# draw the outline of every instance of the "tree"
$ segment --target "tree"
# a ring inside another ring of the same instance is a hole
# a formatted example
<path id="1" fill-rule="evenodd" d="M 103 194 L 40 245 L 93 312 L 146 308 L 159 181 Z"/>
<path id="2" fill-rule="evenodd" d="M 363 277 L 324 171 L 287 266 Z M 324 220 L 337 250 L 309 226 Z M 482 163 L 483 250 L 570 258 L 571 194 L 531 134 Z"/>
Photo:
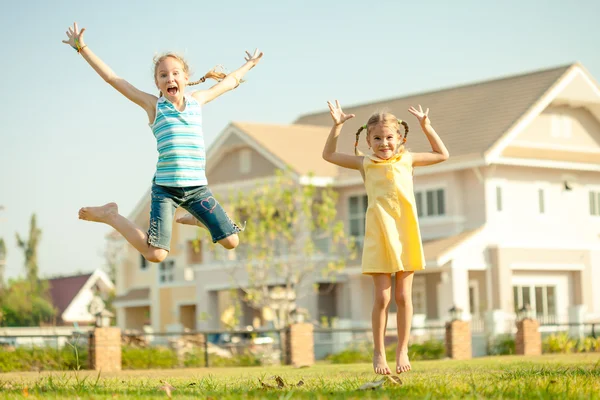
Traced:
<path id="1" fill-rule="evenodd" d="M 231 271 L 236 284 L 244 293 L 244 302 L 263 313 L 270 313 L 276 327 L 286 326 L 296 309 L 297 300 L 316 287 L 315 278 L 319 273 L 323 279 L 334 281 L 335 277 L 345 266 L 345 260 L 354 257 L 353 245 L 345 234 L 343 223 L 336 219 L 336 210 L 337 193 L 330 187 L 318 188 L 311 184 L 300 185 L 289 171 L 279 171 L 276 175 L 276 183 L 265 182 L 248 191 L 241 191 L 229 197 L 235 221 L 246 221 L 247 225 L 235 254 L 238 261 Z"/>
<path id="2" fill-rule="evenodd" d="M 38 275 L 37 248 L 41 237 L 41 231 L 37 226 L 36 215 L 32 214 L 30 225 L 30 232 L 27 241 L 21 239 L 20 235 L 16 232 L 17 244 L 24 250 L 26 274 L 26 279 L 31 283 L 31 287 L 34 292 L 39 294 L 41 291 L 41 287 Z"/>
<path id="3" fill-rule="evenodd" d="M 45 323 L 48 324 L 53 322 L 56 311 L 50 301 L 44 296 L 39 294 L 38 291 L 47 292 L 47 282 L 36 283 L 34 287 L 29 279 L 18 279 L 14 280 L 10 280 L 7 288 L 4 293 L 0 302 L 0 312 L 2 315 L 2 326 L 38 326 Z"/>
<path id="4" fill-rule="evenodd" d="M 4 274 L 6 255 L 6 248 L 5 243 L 3 238 L 0 238 L 0 296 L 4 286 Z"/>

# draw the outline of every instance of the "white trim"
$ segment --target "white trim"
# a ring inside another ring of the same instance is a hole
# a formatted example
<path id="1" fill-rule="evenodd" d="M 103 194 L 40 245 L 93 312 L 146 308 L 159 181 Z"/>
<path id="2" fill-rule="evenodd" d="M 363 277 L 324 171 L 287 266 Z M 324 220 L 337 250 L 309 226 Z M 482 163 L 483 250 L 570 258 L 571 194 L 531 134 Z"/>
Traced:
<path id="1" fill-rule="evenodd" d="M 132 300 L 118 301 L 114 301 L 113 304 L 116 308 L 126 308 L 139 307 L 148 306 L 152 308 L 151 300 L 147 299 L 149 300 Z"/>
<path id="2" fill-rule="evenodd" d="M 467 220 L 464 216 L 460 215 L 451 215 L 445 214 L 441 216 L 426 216 L 418 217 L 419 225 L 422 227 L 427 227 L 431 226 L 447 224 L 463 223 Z"/>
<path id="3" fill-rule="evenodd" d="M 74 308 L 77 304 L 85 292 L 91 290 L 92 286 L 95 285 L 98 280 L 102 280 L 107 287 L 109 291 L 115 289 L 114 285 L 105 272 L 97 268 L 91 275 L 78 292 L 71 300 L 71 301 L 60 317 L 65 321 L 72 321 L 73 319 L 68 317 L 71 312 L 72 314 Z M 90 315 L 93 321 L 94 316 Z"/>
<path id="4" fill-rule="evenodd" d="M 193 281 L 187 281 L 183 282 L 179 281 L 175 281 L 167 283 L 159 284 L 159 289 L 168 288 L 173 288 L 190 287 L 194 287 L 197 285 L 193 282 L 195 282 L 195 278 Z M 189 267 L 187 268 L 191 268 L 193 267 Z"/>
<path id="5" fill-rule="evenodd" d="M 318 187 L 324 187 L 332 185 L 334 182 L 334 178 L 332 177 L 328 177 L 308 176 L 304 175 L 299 177 L 299 183 L 302 185 L 312 185 Z"/>
<path id="6" fill-rule="evenodd" d="M 586 268 L 584 264 L 560 264 L 538 263 L 525 263 L 517 262 L 509 264 L 509 268 L 512 270 L 518 270 L 541 271 L 582 271 Z"/>
<path id="7" fill-rule="evenodd" d="M 504 165 L 519 166 L 532 167 L 556 169 L 573 170 L 587 171 L 600 172 L 600 164 L 597 165 L 588 163 L 567 162 L 563 161 L 543 160 L 508 157 L 501 157 L 493 161 L 499 165 Z"/>
<path id="8" fill-rule="evenodd" d="M 534 149 L 547 150 L 554 150 L 564 152 L 566 151 L 596 154 L 600 154 L 600 148 L 596 149 L 587 147 L 577 146 L 560 145 L 553 143 L 540 143 L 532 141 L 520 140 L 514 140 L 511 144 L 511 146 Z"/>
<path id="9" fill-rule="evenodd" d="M 554 83 L 553 87 L 540 98 L 535 105 L 526 112 L 515 125 L 514 125 L 484 153 L 485 162 L 492 165 L 500 156 L 503 150 L 537 117 L 548 107 L 551 103 L 573 80 L 580 70 L 576 66 L 572 66 Z"/>
<path id="10" fill-rule="evenodd" d="M 571 243 L 565 243 L 564 241 L 550 242 L 546 241 L 534 242 L 523 242 L 525 241 L 512 242 L 495 243 L 488 243 L 487 247 L 494 247 L 500 249 L 517 249 L 540 250 L 573 250 L 596 251 L 600 251 L 600 243 L 592 243 L 582 244 L 579 240 Z"/>

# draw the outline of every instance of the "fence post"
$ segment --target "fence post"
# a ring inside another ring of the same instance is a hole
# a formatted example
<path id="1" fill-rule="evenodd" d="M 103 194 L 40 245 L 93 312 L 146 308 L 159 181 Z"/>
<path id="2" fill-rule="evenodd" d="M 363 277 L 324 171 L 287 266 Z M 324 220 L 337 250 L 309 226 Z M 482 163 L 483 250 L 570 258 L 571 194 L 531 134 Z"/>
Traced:
<path id="1" fill-rule="evenodd" d="M 529 318 L 524 318 L 517 322 L 517 331 L 515 341 L 515 352 L 519 355 L 541 355 L 542 351 L 541 334 L 539 331 L 539 321 Z"/>
<path id="2" fill-rule="evenodd" d="M 452 320 L 446 324 L 445 341 L 446 349 L 446 353 L 449 358 L 460 360 L 467 360 L 472 358 L 472 339 L 470 323 L 471 322 L 459 320 Z"/>
<path id="3" fill-rule="evenodd" d="M 90 334 L 88 355 L 89 353 L 89 365 L 90 369 L 106 371 L 119 371 L 122 369 L 121 340 L 121 330 L 117 327 L 97 327 Z"/>
<path id="4" fill-rule="evenodd" d="M 312 323 L 295 323 L 288 326 L 285 331 L 285 359 L 287 365 L 302 366 L 308 366 L 313 365 L 315 360 L 314 353 L 314 329 Z"/>

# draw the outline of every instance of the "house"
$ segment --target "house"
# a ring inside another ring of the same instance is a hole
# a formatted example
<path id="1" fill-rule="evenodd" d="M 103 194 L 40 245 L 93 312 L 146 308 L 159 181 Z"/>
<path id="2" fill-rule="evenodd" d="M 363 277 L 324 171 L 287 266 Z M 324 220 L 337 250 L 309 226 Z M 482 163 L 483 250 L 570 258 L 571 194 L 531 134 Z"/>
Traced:
<path id="1" fill-rule="evenodd" d="M 344 111 L 357 116 L 346 123 L 338 142 L 342 151 L 352 153 L 355 133 L 374 111 L 385 109 L 408 121 L 411 128 L 407 145 L 410 151 L 429 151 L 427 140 L 407 111 L 410 105 L 429 106 L 432 123 L 450 151 L 451 157 L 445 163 L 415 169 L 414 184 L 427 267 L 414 275 L 413 310 L 432 324 L 447 320 L 450 306 L 461 308 L 467 318 L 482 320 L 485 314 L 495 321 L 512 321 L 517 310 L 528 304 L 543 323 L 600 319 L 600 295 L 593 290 L 592 282 L 600 282 L 600 87 L 581 64 L 576 64 L 355 106 L 345 105 Z M 161 264 L 148 263 L 129 245 L 117 270 L 117 323 L 124 328 L 139 328 L 150 323 L 155 330 L 220 328 L 219 316 L 231 303 L 231 290 L 241 283 L 233 281 L 228 271 L 239 263 L 234 252 L 225 252 L 211 245 L 202 245 L 199 252 L 194 251 L 197 228 L 175 224 L 170 256 Z M 278 125 L 234 122 L 227 126 L 208 151 L 207 174 L 213 194 L 223 202 L 231 188 L 243 189 L 272 178 L 276 170 L 289 165 L 299 184 L 331 185 L 339 194 L 338 215 L 345 223 L 349 234 L 360 240 L 364 233 L 365 190 L 358 172 L 340 168 L 321 160 L 321 151 L 331 126 L 329 111 L 300 116 L 292 125 Z M 299 302 L 314 318 L 335 317 L 361 327 L 369 324 L 373 292 L 370 278 L 361 274 L 360 260 L 349 261 L 343 274 L 331 282 L 313 281 L 320 285 L 333 285 L 333 289 L 306 296 Z M 147 193 L 130 216 L 141 226 L 148 227 L 149 197 Z M 246 308 L 243 323 L 252 324 L 257 311 Z"/>
<path id="2" fill-rule="evenodd" d="M 53 305 L 57 310 L 56 325 L 71 325 L 76 324 L 80 326 L 92 325 L 95 321 L 95 316 L 89 313 L 89 308 L 90 304 L 96 295 L 105 300 L 115 288 L 113 283 L 104 271 L 97 269 L 92 273 L 48 279 L 50 299 Z"/>

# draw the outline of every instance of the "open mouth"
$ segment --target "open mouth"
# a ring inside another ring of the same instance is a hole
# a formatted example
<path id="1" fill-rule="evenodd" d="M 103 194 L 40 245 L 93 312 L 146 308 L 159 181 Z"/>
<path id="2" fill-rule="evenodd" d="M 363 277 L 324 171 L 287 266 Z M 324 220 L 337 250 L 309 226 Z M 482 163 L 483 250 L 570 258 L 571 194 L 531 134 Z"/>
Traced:
<path id="1" fill-rule="evenodd" d="M 176 87 L 171 87 L 167 88 L 167 93 L 173 96 L 177 94 L 178 92 L 178 88 Z"/>

